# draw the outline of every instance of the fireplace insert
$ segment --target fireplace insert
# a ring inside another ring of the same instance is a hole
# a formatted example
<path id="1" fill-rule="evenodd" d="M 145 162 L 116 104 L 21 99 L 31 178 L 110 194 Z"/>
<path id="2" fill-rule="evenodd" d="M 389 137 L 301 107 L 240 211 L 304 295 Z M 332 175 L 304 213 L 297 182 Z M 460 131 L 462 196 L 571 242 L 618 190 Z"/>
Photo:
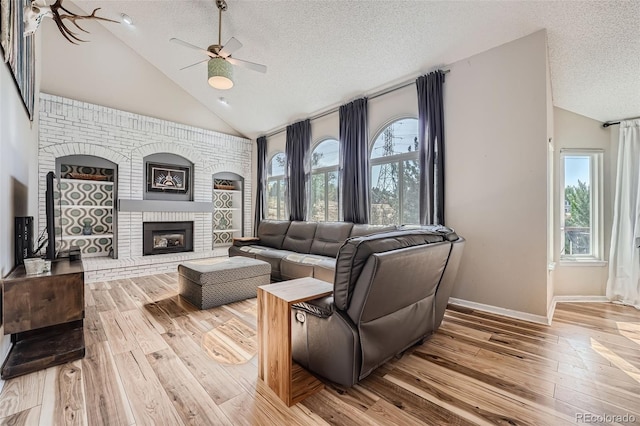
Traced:
<path id="1" fill-rule="evenodd" d="M 193 222 L 143 222 L 143 255 L 152 255 L 193 251 Z"/>

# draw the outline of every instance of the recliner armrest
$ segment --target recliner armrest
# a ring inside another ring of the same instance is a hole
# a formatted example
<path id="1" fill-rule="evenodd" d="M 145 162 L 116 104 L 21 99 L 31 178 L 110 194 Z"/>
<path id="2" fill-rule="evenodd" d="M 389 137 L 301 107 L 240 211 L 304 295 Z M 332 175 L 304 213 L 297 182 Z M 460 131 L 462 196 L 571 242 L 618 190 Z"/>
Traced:
<path id="1" fill-rule="evenodd" d="M 303 302 L 294 304 L 293 308 L 297 310 L 303 311 L 311 315 L 321 318 L 328 318 L 333 314 L 334 310 L 333 296 L 327 296 L 320 298 L 311 300 L 307 302 Z"/>

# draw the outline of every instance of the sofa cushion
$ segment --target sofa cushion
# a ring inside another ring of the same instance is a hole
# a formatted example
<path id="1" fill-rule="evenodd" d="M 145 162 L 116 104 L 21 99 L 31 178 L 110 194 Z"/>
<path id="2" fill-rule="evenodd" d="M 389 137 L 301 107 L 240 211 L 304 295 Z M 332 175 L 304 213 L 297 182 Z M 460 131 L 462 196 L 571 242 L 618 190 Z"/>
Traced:
<path id="1" fill-rule="evenodd" d="M 348 239 L 340 249 L 336 262 L 334 289 L 334 300 L 337 308 L 343 310 L 348 309 L 354 285 L 369 257 L 374 253 L 379 253 L 397 249 L 445 241 L 443 234 L 422 229 L 414 229 L 416 230 L 395 231 Z"/>
<path id="2" fill-rule="evenodd" d="M 336 257 L 339 249 L 346 240 L 350 236 L 353 225 L 351 222 L 319 222 L 317 226 L 314 238 L 310 249 L 310 253 L 325 256 Z"/>
<path id="3" fill-rule="evenodd" d="M 283 280 L 288 280 L 306 277 L 313 277 L 313 263 L 309 262 L 305 263 L 304 260 L 309 255 L 293 253 L 282 259 L 281 264 L 281 275 Z"/>
<path id="4" fill-rule="evenodd" d="M 265 247 L 256 246 L 252 246 L 249 251 L 250 254 L 254 255 L 256 260 L 261 260 L 267 262 L 271 265 L 271 274 L 273 279 L 277 280 L 281 280 L 281 260 L 285 257 L 291 253 L 285 250 L 279 250 L 271 248 Z"/>
<path id="5" fill-rule="evenodd" d="M 290 225 L 287 231 L 282 244 L 282 249 L 292 251 L 298 253 L 309 253 L 310 248 L 316 231 L 317 223 L 315 222 L 311 222 L 293 221 Z"/>
<path id="6" fill-rule="evenodd" d="M 380 225 L 358 224 L 354 224 L 351 232 L 350 237 L 356 237 L 369 235 L 377 233 L 387 232 L 396 230 L 396 225 Z"/>
<path id="7" fill-rule="evenodd" d="M 228 253 L 229 257 L 240 256 L 248 257 L 251 258 L 255 258 L 255 254 L 250 252 L 252 251 L 251 250 L 252 246 L 230 246 L 229 249 Z"/>
<path id="8" fill-rule="evenodd" d="M 282 259 L 280 266 L 282 279 L 285 280 L 307 277 L 313 277 L 333 284 L 335 266 L 335 258 L 317 255 L 308 255 L 292 253 Z"/>
<path id="9" fill-rule="evenodd" d="M 264 220 L 260 222 L 258 229 L 258 238 L 260 238 L 259 244 L 261 245 L 278 249 L 282 249 L 282 244 L 291 222 L 287 221 Z"/>

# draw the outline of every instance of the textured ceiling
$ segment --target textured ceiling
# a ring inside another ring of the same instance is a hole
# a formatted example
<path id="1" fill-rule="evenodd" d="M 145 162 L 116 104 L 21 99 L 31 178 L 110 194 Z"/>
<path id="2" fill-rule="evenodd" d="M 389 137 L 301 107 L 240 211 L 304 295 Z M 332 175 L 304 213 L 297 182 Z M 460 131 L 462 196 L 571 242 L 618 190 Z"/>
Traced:
<path id="1" fill-rule="evenodd" d="M 466 1 L 254 1 L 228 0 L 228 11 L 223 13 L 222 42 L 234 36 L 245 45 L 233 56 L 269 66 L 265 75 L 235 66 L 235 86 L 229 91 L 217 91 L 207 85 L 205 63 L 183 71 L 178 69 L 204 58 L 200 53 L 168 42 L 173 36 L 205 48 L 217 41 L 217 11 L 214 0 L 190 1 L 155 1 L 75 0 L 74 4 L 86 11 L 99 6 L 101 16 L 117 17 L 124 11 L 134 19 L 135 27 L 105 23 L 108 30 L 241 134 L 252 137 L 373 91 L 543 29 L 547 30 L 554 105 L 602 121 L 640 115 L 640 1 Z M 127 63 L 114 63 L 126 76 Z M 226 106 L 218 101 L 221 96 L 230 104 Z M 92 34 L 85 37 L 97 42 Z"/>

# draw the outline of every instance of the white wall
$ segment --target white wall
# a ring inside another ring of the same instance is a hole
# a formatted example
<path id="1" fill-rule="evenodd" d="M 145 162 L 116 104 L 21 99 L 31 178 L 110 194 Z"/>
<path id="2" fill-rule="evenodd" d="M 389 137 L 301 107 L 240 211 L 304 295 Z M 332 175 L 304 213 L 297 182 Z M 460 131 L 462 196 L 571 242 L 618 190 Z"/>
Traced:
<path id="1" fill-rule="evenodd" d="M 244 177 L 245 198 L 244 209 L 250 210 L 250 195 L 253 191 L 251 154 L 252 146 L 249 140 L 217 132 L 56 96 L 40 94 L 40 130 L 38 158 L 41 188 L 40 197 L 40 227 L 44 229 L 45 217 L 44 183 L 47 172 L 55 170 L 56 159 L 69 155 L 89 155 L 109 160 L 117 165 L 117 199 L 122 200 L 143 200 L 145 187 L 144 172 L 144 158 L 150 154 L 167 153 L 178 155 L 193 164 L 193 178 L 190 184 L 194 202 L 212 202 L 213 174 L 220 172 L 232 172 Z M 171 212 L 170 204 L 165 212 L 117 211 L 117 259 L 104 258 L 84 259 L 85 283 L 147 275 L 157 272 L 173 270 L 178 262 L 215 255 L 213 251 L 212 212 Z M 194 249 L 192 253 L 178 253 L 155 260 L 159 256 L 143 256 L 143 223 L 156 221 L 193 221 Z M 251 234 L 249 216 L 243 227 L 246 234 Z"/>
<path id="2" fill-rule="evenodd" d="M 547 312 L 551 314 L 554 292 L 555 280 L 554 249 L 554 239 L 555 231 L 554 227 L 548 225 L 554 223 L 553 215 L 554 213 L 554 143 L 553 139 L 554 135 L 553 99 L 548 51 L 547 49 L 546 60 L 546 108 L 547 130 L 547 214 L 547 261 L 548 265 L 547 274 Z"/>
<path id="3" fill-rule="evenodd" d="M 546 317 L 552 282 L 547 275 L 548 252 L 547 231 L 549 190 L 547 178 L 548 138 L 553 130 L 549 110 L 550 101 L 545 32 L 541 31 L 526 37 L 452 64 L 445 84 L 446 189 L 446 222 L 468 240 L 454 297 L 466 300 Z M 417 97 L 415 85 L 410 86 L 371 100 L 369 104 L 370 141 L 389 122 L 402 117 L 417 117 Z M 327 135 L 338 136 L 338 112 L 312 122 L 312 144 Z M 284 151 L 286 136 L 283 132 L 268 139 L 268 157 L 279 151 Z"/>
<path id="4" fill-rule="evenodd" d="M 445 86 L 446 184 L 446 221 L 468 240 L 452 297 L 546 317 L 547 313 L 547 127 L 546 35 L 543 30 L 453 64 Z"/>
<path id="5" fill-rule="evenodd" d="M 101 25 L 86 26 L 92 34 L 82 34 L 81 38 L 91 41 L 74 45 L 61 36 L 53 20 L 44 18 L 41 29 L 43 42 L 42 66 L 44 71 L 42 78 L 42 92 L 62 96 L 104 106 L 232 135 L 241 134 L 229 125 L 194 98 Z"/>
<path id="6" fill-rule="evenodd" d="M 560 151 L 565 148 L 602 149 L 604 158 L 603 182 L 604 194 L 603 206 L 604 246 L 604 258 L 608 260 L 610 247 L 616 165 L 615 143 L 612 144 L 611 129 L 615 129 L 617 134 L 617 126 L 606 129 L 602 127 L 602 123 L 560 108 L 554 108 L 555 134 L 555 165 L 556 183 L 554 187 L 555 206 L 554 213 L 554 228 L 559 230 L 560 225 L 561 209 L 564 205 L 559 199 L 562 168 L 560 161 Z M 604 296 L 608 274 L 608 265 L 579 264 L 568 262 L 560 262 L 561 234 L 557 231 L 554 239 L 556 268 L 555 275 L 555 295 L 588 296 Z"/>
<path id="7" fill-rule="evenodd" d="M 368 101 L 369 115 L 369 142 L 373 143 L 373 138 L 389 123 L 398 119 L 410 117 L 417 118 L 417 92 L 414 84 Z M 311 122 L 311 147 L 323 140 L 329 138 L 339 139 L 339 113 L 336 111 Z M 286 130 L 268 138 L 268 158 L 278 152 L 284 152 L 286 143 Z M 291 123 L 301 120 L 297 119 Z M 350 101 L 345 99 L 345 103 Z"/>
<path id="8" fill-rule="evenodd" d="M 37 216 L 37 192 L 38 188 L 37 175 L 37 118 L 38 100 L 36 99 L 34 123 L 30 122 L 16 85 L 13 80 L 9 67 L 3 63 L 0 54 L 0 278 L 5 277 L 12 270 L 14 263 L 14 216 Z M 5 336 L 0 326 L 0 359 L 4 360 L 10 344 L 10 336 Z M 0 390 L 5 382 L 0 381 Z"/>

